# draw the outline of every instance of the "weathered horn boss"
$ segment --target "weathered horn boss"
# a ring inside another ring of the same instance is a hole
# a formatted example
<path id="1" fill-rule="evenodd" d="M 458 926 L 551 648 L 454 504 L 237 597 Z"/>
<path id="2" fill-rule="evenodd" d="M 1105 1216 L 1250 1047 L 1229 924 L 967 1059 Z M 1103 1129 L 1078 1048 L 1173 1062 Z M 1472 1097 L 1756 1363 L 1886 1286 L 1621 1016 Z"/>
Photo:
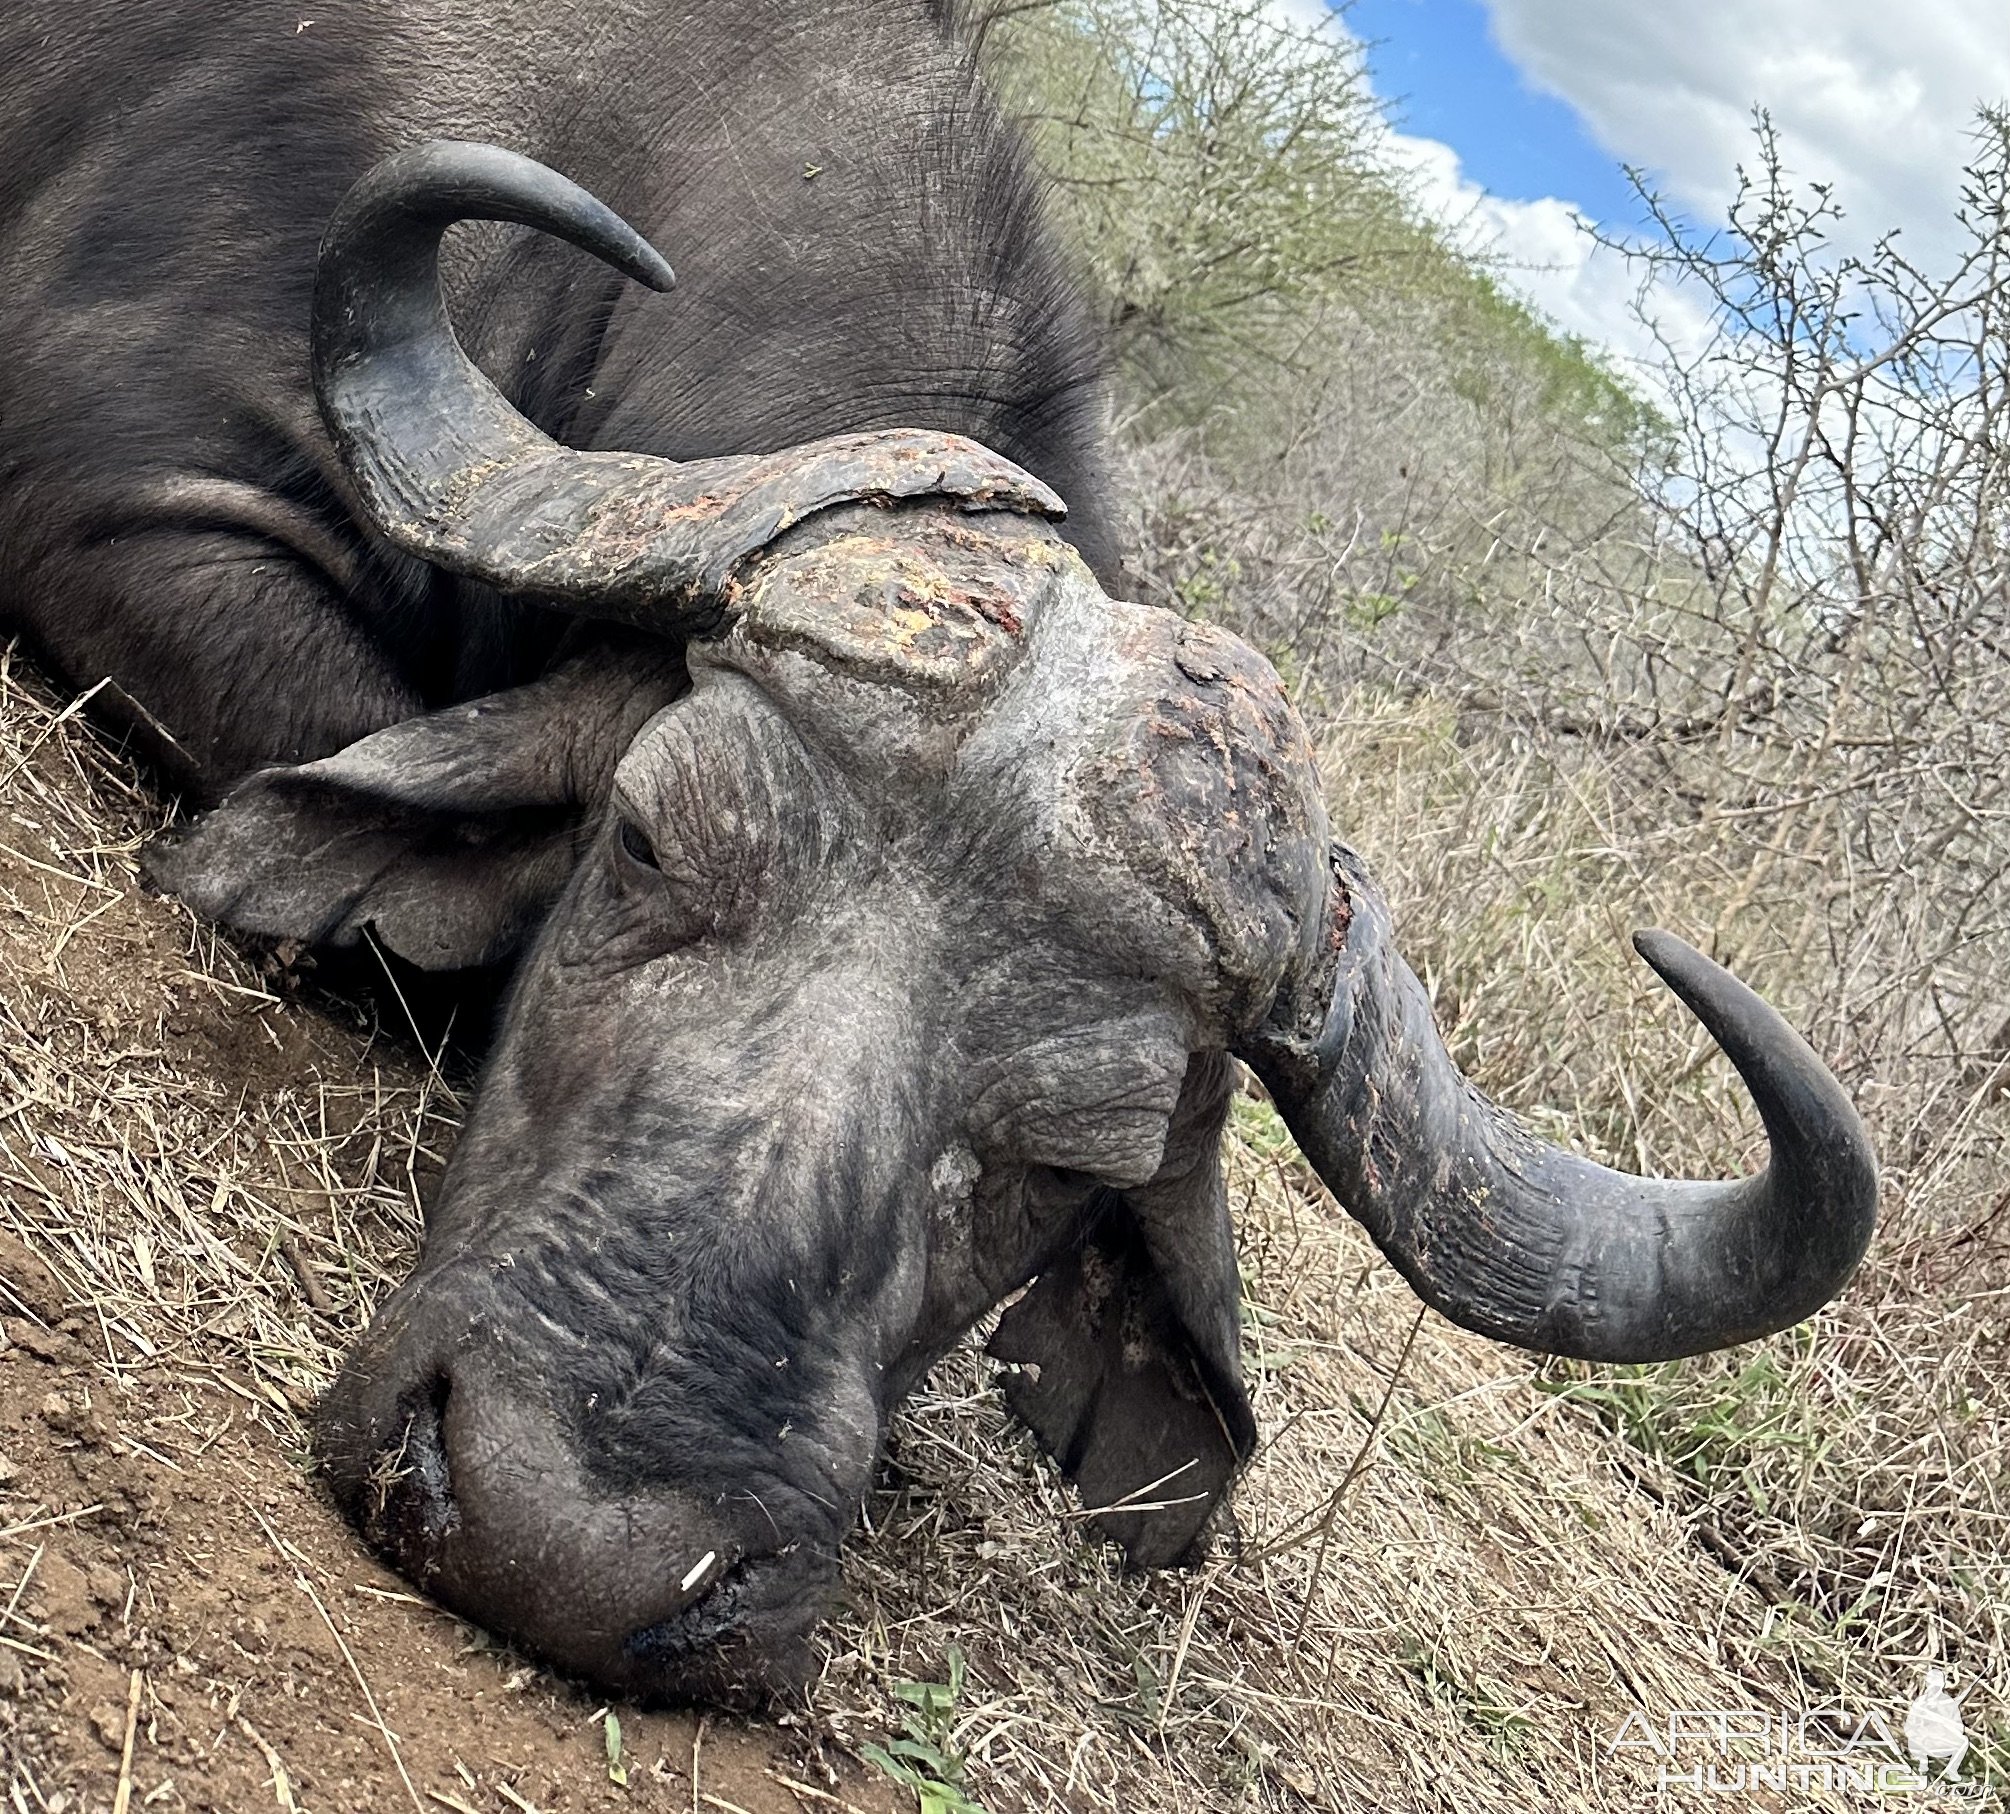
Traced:
<path id="1" fill-rule="evenodd" d="M 1292 838 L 1200 841 L 1221 871 L 1209 885 L 1219 899 L 1286 900 L 1289 938 L 1249 931 L 1263 949 L 1239 948 L 1234 914 L 1211 916 L 1223 974 L 1215 1035 L 1264 1079 L 1307 1158 L 1425 1300 L 1465 1327 L 1535 1350 L 1614 1362 L 1674 1357 L 1757 1337 L 1806 1317 L 1848 1280 L 1873 1231 L 1878 1180 L 1865 1132 L 1839 1086 L 1803 1040 L 1738 980 L 1668 933 L 1641 933 L 1636 946 L 1729 1055 L 1754 1097 L 1772 1148 L 1765 1172 L 1735 1184 L 1644 1179 L 1609 1170 L 1540 1141 L 1463 1080 L 1438 1036 L 1424 991 L 1391 943 L 1388 907 L 1352 852 L 1334 844 L 1330 867 L 1305 857 L 1327 834 L 1306 738 L 1282 705 L 1229 718 L 1269 744 L 1242 754 L 1298 802 Z M 563 237 L 659 290 L 672 273 L 645 241 L 582 190 L 528 159 L 487 147 L 435 143 L 385 163 L 352 194 L 328 230 L 317 302 L 316 377 L 324 414 L 372 517 L 395 544 L 436 564 L 580 613 L 677 635 L 709 632 L 729 620 L 760 562 L 799 562 L 797 593 L 814 572 L 815 517 L 842 505 L 881 504 L 1059 519 L 1062 503 L 1033 477 L 967 439 L 908 430 L 840 437 L 770 455 L 682 464 L 651 456 L 567 450 L 521 418 L 458 348 L 439 291 L 436 253 L 444 229 L 461 219 L 509 220 Z M 1053 532 L 1028 522 L 1011 547 L 1045 539 L 1056 558 L 999 560 L 982 578 L 987 610 L 1036 614 L 1052 588 L 1094 588 Z M 1267 669 L 1239 650 L 1234 684 Z M 832 613 L 857 612 L 860 593 L 849 583 Z"/>
<path id="2" fill-rule="evenodd" d="M 718 617 L 741 567 L 805 517 L 845 503 L 933 497 L 965 507 L 1065 516 L 1061 500 L 1020 468 L 964 437 L 914 431 L 843 436 L 769 455 L 679 463 L 646 455 L 576 451 L 553 442 L 513 409 L 465 355 L 452 332 L 437 276 L 440 238 L 458 220 L 490 219 L 537 227 L 595 254 L 659 292 L 675 284 L 669 264 L 623 221 L 578 186 L 528 158 L 487 145 L 437 141 L 383 161 L 349 192 L 323 238 L 315 300 L 314 375 L 324 417 L 372 517 L 387 537 L 418 557 L 514 593 L 531 593 L 582 614 L 663 631 Z"/>

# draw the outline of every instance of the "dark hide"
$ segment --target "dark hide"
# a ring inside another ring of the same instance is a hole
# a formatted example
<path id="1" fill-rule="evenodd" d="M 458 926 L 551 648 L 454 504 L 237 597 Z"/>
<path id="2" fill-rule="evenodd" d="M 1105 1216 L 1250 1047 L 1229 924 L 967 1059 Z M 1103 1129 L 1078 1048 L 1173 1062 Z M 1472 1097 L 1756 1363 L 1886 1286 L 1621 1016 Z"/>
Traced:
<path id="1" fill-rule="evenodd" d="M 1078 1486 L 1101 1533 L 1119 1543 L 1134 1566 L 1162 1566 L 1189 1560 L 1230 1481 L 1254 1448 L 1256 1431 L 1240 1377 L 1236 1259 L 1219 1152 L 1231 1076 L 1226 1057 L 1209 1053 L 1193 1060 L 1158 1175 L 1133 1192 L 1107 1194 L 1082 1245 L 1061 1255 L 1005 1314 L 987 1349 L 996 1359 L 1019 1364 L 1006 1378 L 1007 1398 Z"/>
<path id="2" fill-rule="evenodd" d="M 1045 237 L 1021 153 L 923 0 L 478 8 L 465 0 L 123 7 L 92 1 L 1 12 L 0 603 L 80 686 L 95 683 L 213 812 L 151 859 L 155 877 L 244 931 L 342 945 L 367 931 L 423 966 L 518 963 L 487 1075 L 429 1217 L 421 1263 L 360 1340 L 321 1408 L 317 1441 L 330 1489 L 370 1540 L 454 1608 L 613 1689 L 740 1700 L 799 1675 L 892 1407 L 957 1335 L 1017 1293 L 994 1338 L 1015 1403 L 1134 1562 L 1188 1559 L 1256 1434 L 1237 1359 L 1237 1274 L 1218 1149 L 1236 1051 L 1258 1068 L 1308 1155 L 1426 1298 L 1469 1326 L 1559 1352 L 1640 1360 L 1762 1334 L 1825 1300 L 1869 1239 L 1877 1180 L 1860 1124 L 1815 1055 L 1751 991 L 1665 935 L 1641 947 L 1741 1067 L 1767 1126 L 1773 1163 L 1741 1184 L 1636 1180 L 1541 1143 L 1473 1093 L 1444 1050 L 1370 882 L 1329 838 L 1313 751 L 1270 665 L 1228 635 L 1106 597 L 1112 575 L 1093 337 Z M 329 216 L 312 377 L 342 458 L 312 411 L 307 349 L 316 232 Z"/>
<path id="3" fill-rule="evenodd" d="M 449 303 L 468 348 L 530 419 L 565 443 L 689 458 L 767 452 L 829 433 L 894 426 L 963 432 L 1012 457 L 1069 499 L 1072 538 L 1111 577 L 1099 361 L 1090 324 L 1047 237 L 1019 142 L 997 122 L 935 8 L 914 0 L 741 0 L 483 11 L 477 28 L 462 0 L 336 0 L 311 12 L 266 1 L 166 0 L 143 7 L 27 0 L 0 13 L 0 616 L 26 631 L 79 688 L 97 682 L 186 788 L 213 797 L 250 768 L 324 757 L 386 724 L 535 679 L 557 645 L 557 620 L 394 554 L 350 510 L 350 489 L 315 411 L 306 355 L 317 240 L 343 194 L 383 154 L 437 134 L 486 140 L 530 153 L 584 183 L 672 254 L 682 278 L 674 298 L 655 298 L 549 236 L 490 226 L 466 228 L 448 247 Z"/>

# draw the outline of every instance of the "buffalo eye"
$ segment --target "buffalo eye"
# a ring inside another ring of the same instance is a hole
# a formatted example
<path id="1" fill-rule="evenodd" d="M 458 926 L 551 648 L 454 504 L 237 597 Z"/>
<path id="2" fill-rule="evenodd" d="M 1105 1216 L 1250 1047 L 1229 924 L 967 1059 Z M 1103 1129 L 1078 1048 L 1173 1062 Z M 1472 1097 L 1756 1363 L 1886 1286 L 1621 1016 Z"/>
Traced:
<path id="1" fill-rule="evenodd" d="M 621 850 L 628 859 L 641 868 L 654 871 L 661 867 L 648 833 L 632 818 L 624 815 L 619 819 L 617 837 Z"/>

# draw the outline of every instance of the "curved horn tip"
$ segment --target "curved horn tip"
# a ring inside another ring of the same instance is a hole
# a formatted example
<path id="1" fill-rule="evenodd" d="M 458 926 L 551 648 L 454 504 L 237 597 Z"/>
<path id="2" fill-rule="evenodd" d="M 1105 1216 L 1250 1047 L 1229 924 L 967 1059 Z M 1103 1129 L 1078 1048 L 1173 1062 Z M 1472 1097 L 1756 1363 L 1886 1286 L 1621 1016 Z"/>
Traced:
<path id="1" fill-rule="evenodd" d="M 660 294 L 675 288 L 675 271 L 659 251 L 621 216 L 571 179 L 523 153 L 480 141 L 435 137 L 382 159 L 356 186 L 337 217 L 368 197 L 372 203 L 423 198 L 442 220 L 490 218 L 512 220 L 559 236 L 603 259 L 626 276 Z"/>
<path id="2" fill-rule="evenodd" d="M 640 254 L 634 267 L 624 267 L 624 273 L 654 292 L 667 293 L 675 289 L 677 280 L 674 271 L 662 254 L 646 240 L 640 242 Z"/>
<path id="3" fill-rule="evenodd" d="M 1730 974 L 1687 941 L 1672 933 L 1657 928 L 1641 928 L 1630 936 L 1636 951 L 1672 989 L 1686 998 L 1685 984 L 1692 979 L 1706 981 Z"/>
<path id="4" fill-rule="evenodd" d="M 1631 936 L 1634 948 L 1678 998 L 1701 1020 L 1721 1045 L 1740 1034 L 1783 1033 L 1800 1043 L 1776 1010 L 1739 978 L 1681 937 L 1660 929 L 1640 929 Z"/>
<path id="5" fill-rule="evenodd" d="M 1776 1118 L 1787 1117 L 1805 1145 L 1821 1150 L 1827 1187 L 1833 1191 L 1838 1214 L 1862 1225 L 1862 1244 L 1867 1243 L 1878 1194 L 1875 1155 L 1857 1112 L 1832 1072 L 1795 1029 L 1760 995 L 1683 939 L 1661 930 L 1640 930 L 1632 936 L 1636 950 L 1702 1023 L 1744 1078 L 1776 1143 L 1786 1127 L 1775 1125 Z"/>

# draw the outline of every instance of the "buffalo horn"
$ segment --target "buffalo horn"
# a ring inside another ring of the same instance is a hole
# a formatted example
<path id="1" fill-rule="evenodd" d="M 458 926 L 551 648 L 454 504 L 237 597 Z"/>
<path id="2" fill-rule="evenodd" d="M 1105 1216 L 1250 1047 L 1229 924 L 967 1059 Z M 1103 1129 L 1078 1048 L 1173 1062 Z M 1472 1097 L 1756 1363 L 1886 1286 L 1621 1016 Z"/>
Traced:
<path id="1" fill-rule="evenodd" d="M 972 509 L 1007 509 L 1060 517 L 1061 500 L 1020 468 L 963 437 L 905 429 L 836 437 L 779 452 L 681 463 L 648 454 L 574 451 L 550 439 L 515 410 L 457 344 L 441 292 L 437 257 L 445 229 L 462 220 L 498 220 L 537 228 L 591 252 L 650 289 L 669 290 L 675 279 L 666 261 L 616 214 L 570 181 L 523 155 L 478 143 L 434 141 L 385 158 L 353 187 L 333 217 L 321 247 L 313 317 L 313 374 L 324 418 L 369 514 L 386 537 L 405 551 L 508 592 L 534 594 L 581 613 L 663 631 L 714 617 L 738 566 L 806 517 L 837 504 L 931 497 Z"/>
<path id="2" fill-rule="evenodd" d="M 1309 1161 L 1421 1296 L 1457 1324 L 1531 1350 L 1613 1363 L 1673 1358 L 1750 1340 L 1798 1322 L 1827 1301 L 1851 1276 L 1873 1233 L 1878 1193 L 1875 1161 L 1863 1127 L 1839 1085 L 1801 1037 L 1753 991 L 1681 940 L 1661 931 L 1636 934 L 1635 948 L 1698 1017 L 1744 1078 L 1772 1147 L 1765 1171 L 1736 1183 L 1647 1179 L 1612 1170 L 1544 1142 L 1468 1084 L 1443 1046 L 1425 990 L 1394 948 L 1386 903 L 1351 851 L 1335 847 L 1327 962 L 1294 997 L 1287 990 L 1264 1029 L 1243 1047 Z"/>

